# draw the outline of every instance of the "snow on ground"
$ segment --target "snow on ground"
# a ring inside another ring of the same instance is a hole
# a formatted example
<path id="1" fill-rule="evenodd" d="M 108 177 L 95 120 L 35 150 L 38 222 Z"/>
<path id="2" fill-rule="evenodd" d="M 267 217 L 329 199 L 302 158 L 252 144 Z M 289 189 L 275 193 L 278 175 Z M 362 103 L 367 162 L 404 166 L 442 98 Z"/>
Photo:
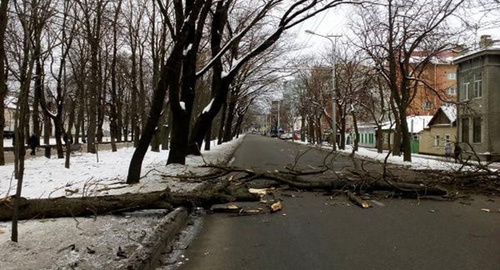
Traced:
<path id="1" fill-rule="evenodd" d="M 196 166 L 204 164 L 204 162 L 211 163 L 226 162 L 243 137 L 218 146 L 212 141 L 211 151 L 203 151 L 202 157 L 189 155 L 186 159 L 186 165 L 172 164 L 165 166 L 169 151 L 154 152 L 148 151 L 144 159 L 142 169 L 142 175 L 147 175 L 139 184 L 126 186 L 125 182 L 134 147 L 122 148 L 116 152 L 102 151 L 98 153 L 99 163 L 96 155 L 87 153 L 77 154 L 71 157 L 71 169 L 64 168 L 64 159 L 53 158 L 49 159 L 42 157 L 26 160 L 22 196 L 28 198 L 51 198 L 63 196 L 84 196 L 156 191 L 165 189 L 167 186 L 173 191 L 189 190 L 198 187 L 198 183 L 181 183 L 163 176 L 190 172 L 197 173 L 203 173 L 209 170 L 205 168 L 196 168 Z M 13 178 L 14 164 L 9 164 L 0 168 L 0 198 L 15 194 L 17 180 Z"/>
<path id="2" fill-rule="evenodd" d="M 144 210 L 131 213 L 125 213 L 121 216 L 99 216 L 95 218 L 66 218 L 39 220 L 20 221 L 19 228 L 19 243 L 10 242 L 10 222 L 0 222 L 0 250 L 2 250 L 2 257 L 0 261 L 0 269 L 4 270 L 73 269 L 111 269 L 124 258 L 118 256 L 120 249 L 128 255 L 141 245 L 146 236 L 150 234 L 165 214 L 165 210 Z"/>
<path id="3" fill-rule="evenodd" d="M 141 245 L 142 241 L 151 234 L 155 227 L 165 215 L 165 210 L 145 210 L 119 215 L 100 216 L 93 218 L 65 218 L 19 221 L 19 243 L 10 242 L 11 222 L 0 222 L 0 248 L 2 255 L 0 262 L 0 270 L 57 269 L 114 269 L 123 258 L 118 256 L 120 249 L 128 255 Z M 185 165 L 173 164 L 165 167 L 168 151 L 158 153 L 148 152 L 144 160 L 142 175 L 149 174 L 138 184 L 130 186 L 123 184 L 134 148 L 123 148 L 114 153 L 110 151 L 100 151 L 98 163 L 95 155 L 86 153 L 72 157 L 70 170 L 64 168 L 64 160 L 55 158 L 47 159 L 43 157 L 27 160 L 25 181 L 23 185 L 23 196 L 29 198 L 66 196 L 75 196 L 132 192 L 145 192 L 164 189 L 168 186 L 174 191 L 186 190 L 196 188 L 198 184 L 180 183 L 162 176 L 163 173 L 171 175 L 191 172 L 197 174 L 205 172 L 209 169 L 195 167 L 206 163 L 214 163 L 227 162 L 237 146 L 243 137 L 221 145 L 212 144 L 212 151 L 203 151 L 203 157 L 188 156 Z M 15 192 L 15 179 L 10 183 L 14 165 L 7 165 L 0 169 L 0 198 Z M 66 189 L 79 192 L 72 195 Z M 115 189 L 97 191 L 106 187 Z"/>
<path id="4" fill-rule="evenodd" d="M 387 161 L 388 163 L 406 166 L 413 169 L 420 170 L 428 169 L 437 170 L 455 171 L 461 168 L 466 170 L 470 167 L 455 163 L 453 158 L 434 156 L 419 154 L 412 154 L 412 162 L 403 161 L 403 156 L 389 156 Z M 356 156 L 375 160 L 383 162 L 386 157 L 388 152 L 384 150 L 384 153 L 378 153 L 376 149 L 372 148 L 359 147 Z M 347 145 L 345 150 L 339 150 L 346 154 L 350 154 L 352 151 L 352 146 Z M 496 163 L 489 165 L 490 169 L 500 169 L 500 164 Z M 331 146 L 324 144 L 320 148 L 327 149 L 331 149 Z M 294 141 L 300 144 L 308 144 L 308 142 L 303 142 L 299 140 Z"/>
<path id="5" fill-rule="evenodd" d="M 387 161 L 388 163 L 406 166 L 419 170 L 425 169 L 442 170 L 458 170 L 463 165 L 453 163 L 454 159 L 452 158 L 440 160 L 438 159 L 434 159 L 428 156 L 415 154 L 412 154 L 412 161 L 410 162 L 403 161 L 403 157 L 390 155 Z M 384 153 L 379 153 L 374 149 L 359 147 L 356 155 L 360 157 L 368 158 L 383 162 L 386 157 L 388 152 L 384 150 Z M 346 149 L 341 151 L 349 154 L 353 151 L 351 147 L 346 147 Z"/>
<path id="6" fill-rule="evenodd" d="M 13 142 L 11 137 L 10 139 L 5 139 L 3 140 L 5 148 L 6 147 L 11 147 L 13 146 Z M 56 139 L 52 137 L 51 137 L 49 141 L 49 145 L 56 145 Z M 111 140 L 111 138 L 109 137 L 103 137 L 103 142 L 110 142 Z M 43 139 L 42 137 L 40 141 L 41 145 L 45 145 Z"/>

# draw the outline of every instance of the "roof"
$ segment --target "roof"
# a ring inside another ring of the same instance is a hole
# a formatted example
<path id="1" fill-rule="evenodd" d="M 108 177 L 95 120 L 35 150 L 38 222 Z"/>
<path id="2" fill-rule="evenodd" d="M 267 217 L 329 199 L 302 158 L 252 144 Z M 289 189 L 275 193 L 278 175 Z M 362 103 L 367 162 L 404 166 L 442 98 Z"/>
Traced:
<path id="1" fill-rule="evenodd" d="M 414 133 L 418 133 L 423 130 L 427 127 L 427 125 L 433 117 L 434 116 L 426 116 L 414 115 L 412 116 L 408 116 L 406 119 L 409 131 L 410 132 Z M 388 122 L 390 121 L 383 123 L 382 130 L 394 129 L 395 125 L 394 121 Z"/>
<path id="2" fill-rule="evenodd" d="M 476 57 L 480 55 L 500 55 L 500 45 L 494 45 L 489 47 L 477 50 L 474 50 L 466 53 L 454 59 L 453 62 L 454 64 L 458 64 L 467 60 L 469 60 Z"/>
<path id="3" fill-rule="evenodd" d="M 448 104 L 450 105 L 445 105 L 441 106 L 438 110 L 433 116 L 431 120 L 429 121 L 428 126 L 429 126 L 433 123 L 440 113 L 444 114 L 447 118 L 449 120 L 450 124 L 452 124 L 456 121 L 457 117 L 457 112 L 456 105 L 454 104 Z"/>
<path id="4" fill-rule="evenodd" d="M 417 63 L 421 62 L 429 57 L 428 61 L 433 64 L 438 65 L 453 65 L 453 61 L 454 59 L 458 54 L 458 53 L 452 50 L 445 50 L 447 51 L 442 51 L 437 53 L 437 54 L 431 56 L 430 57 L 429 52 L 423 51 L 417 51 L 413 52 L 411 57 L 410 60 L 411 63 Z"/>
<path id="5" fill-rule="evenodd" d="M 447 116 L 451 123 L 455 122 L 457 118 L 457 109 L 455 104 L 450 104 L 452 105 L 444 105 L 439 108 L 445 113 L 446 117 Z"/>
<path id="6" fill-rule="evenodd" d="M 358 125 L 358 128 L 376 128 L 377 126 L 376 124 L 370 123 L 360 123 L 362 124 Z"/>

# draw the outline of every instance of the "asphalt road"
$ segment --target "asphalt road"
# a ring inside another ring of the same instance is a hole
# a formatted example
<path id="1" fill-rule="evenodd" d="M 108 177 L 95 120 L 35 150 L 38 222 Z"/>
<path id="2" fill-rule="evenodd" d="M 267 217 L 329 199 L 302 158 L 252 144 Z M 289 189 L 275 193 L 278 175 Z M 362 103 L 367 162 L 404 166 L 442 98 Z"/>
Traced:
<path id="1" fill-rule="evenodd" d="M 185 253 L 185 265 L 180 269 L 274 269 L 462 269 L 500 269 L 500 198 L 476 197 L 472 199 L 448 202 L 402 199 L 384 199 L 372 208 L 364 210 L 349 203 L 341 195 L 333 198 L 322 194 L 294 192 L 295 198 L 282 196 L 284 208 L 280 213 L 237 217 L 230 214 L 212 214 L 206 216 L 201 232 Z M 299 151 L 303 152 L 308 147 L 259 136 L 247 135 L 235 153 L 234 166 L 264 169 L 280 169 L 285 165 L 293 162 Z M 299 162 L 300 166 L 317 167 L 322 163 L 325 153 L 316 150 L 305 153 Z M 350 159 L 339 155 L 334 162 L 338 167 L 349 166 Z M 246 207 L 263 207 L 254 202 Z M 483 208 L 490 209 L 489 213 L 482 210 Z"/>

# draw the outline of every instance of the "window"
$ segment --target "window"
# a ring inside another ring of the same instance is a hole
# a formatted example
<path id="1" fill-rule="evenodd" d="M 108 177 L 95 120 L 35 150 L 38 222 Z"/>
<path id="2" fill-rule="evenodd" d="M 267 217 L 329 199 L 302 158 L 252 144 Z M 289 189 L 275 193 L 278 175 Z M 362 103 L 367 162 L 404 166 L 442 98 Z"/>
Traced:
<path id="1" fill-rule="evenodd" d="M 469 100 L 470 98 L 470 94 L 469 87 L 470 83 L 468 81 L 467 83 L 463 83 L 463 97 L 460 99 L 465 100 Z"/>
<path id="2" fill-rule="evenodd" d="M 433 103 L 428 101 L 424 101 L 426 102 L 423 102 L 423 108 L 428 109 L 432 109 L 433 107 Z"/>
<path id="3" fill-rule="evenodd" d="M 447 89 L 448 95 L 450 95 L 455 96 L 456 94 L 456 88 L 449 88 Z"/>
<path id="4" fill-rule="evenodd" d="M 479 117 L 474 117 L 473 120 L 473 143 L 480 143 L 481 141 L 481 118 Z"/>
<path id="5" fill-rule="evenodd" d="M 468 143 L 469 141 L 469 118 L 462 118 L 462 142 L 464 142 Z"/>
<path id="6" fill-rule="evenodd" d="M 456 73 L 451 72 L 447 74 L 447 78 L 450 80 L 456 80 Z"/>
<path id="7" fill-rule="evenodd" d="M 373 133 L 370 133 L 369 136 L 369 143 L 372 144 L 374 143 L 374 138 Z"/>
<path id="8" fill-rule="evenodd" d="M 445 141 L 445 145 L 449 143 L 450 143 L 450 135 L 449 134 L 445 134 L 444 137 Z"/>
<path id="9" fill-rule="evenodd" d="M 439 147 L 440 145 L 440 135 L 436 135 L 435 137 L 434 144 L 435 147 Z"/>
<path id="10" fill-rule="evenodd" d="M 481 97 L 482 97 L 482 75 L 480 74 L 478 74 L 473 77 L 475 77 L 474 84 L 474 97 L 478 98 Z"/>

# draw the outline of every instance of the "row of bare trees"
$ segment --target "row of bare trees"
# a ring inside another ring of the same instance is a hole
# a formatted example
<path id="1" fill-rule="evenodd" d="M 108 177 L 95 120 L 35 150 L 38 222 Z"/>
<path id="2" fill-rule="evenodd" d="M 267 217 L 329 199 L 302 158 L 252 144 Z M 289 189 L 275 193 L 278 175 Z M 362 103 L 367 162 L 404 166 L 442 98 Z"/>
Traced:
<path id="1" fill-rule="evenodd" d="M 407 122 L 407 113 L 418 91 L 431 85 L 427 80 L 426 68 L 433 61 L 439 61 L 440 53 L 454 49 L 460 44 L 468 42 L 472 33 L 470 26 L 474 22 L 467 16 L 473 2 L 460 0 L 416 1 L 383 0 L 356 6 L 352 10 L 353 15 L 350 24 L 351 32 L 345 40 L 344 44 L 339 44 L 334 57 L 325 57 L 327 63 L 300 64 L 300 69 L 293 82 L 294 87 L 288 87 L 298 98 L 295 106 L 302 120 L 302 135 L 307 134 L 311 142 L 319 142 L 324 137 L 321 133 L 325 126 L 332 125 L 331 103 L 333 98 L 336 105 L 336 119 L 335 127 L 339 134 L 338 143 L 340 149 L 345 149 L 346 134 L 353 133 L 353 144 L 356 151 L 359 141 L 358 122 L 369 123 L 376 126 L 376 144 L 378 151 L 382 152 L 383 139 L 382 126 L 390 122 L 394 129 L 391 150 L 394 155 L 403 155 L 404 161 L 411 161 L 411 136 Z M 489 7 L 488 12 L 493 12 L 492 6 L 498 8 L 498 1 L 480 1 L 475 3 Z M 333 87 L 331 76 L 331 58 L 336 59 L 336 79 Z M 346 126 L 347 118 L 352 124 L 353 130 L 348 131 Z M 443 100 L 451 103 L 455 100 Z"/>

